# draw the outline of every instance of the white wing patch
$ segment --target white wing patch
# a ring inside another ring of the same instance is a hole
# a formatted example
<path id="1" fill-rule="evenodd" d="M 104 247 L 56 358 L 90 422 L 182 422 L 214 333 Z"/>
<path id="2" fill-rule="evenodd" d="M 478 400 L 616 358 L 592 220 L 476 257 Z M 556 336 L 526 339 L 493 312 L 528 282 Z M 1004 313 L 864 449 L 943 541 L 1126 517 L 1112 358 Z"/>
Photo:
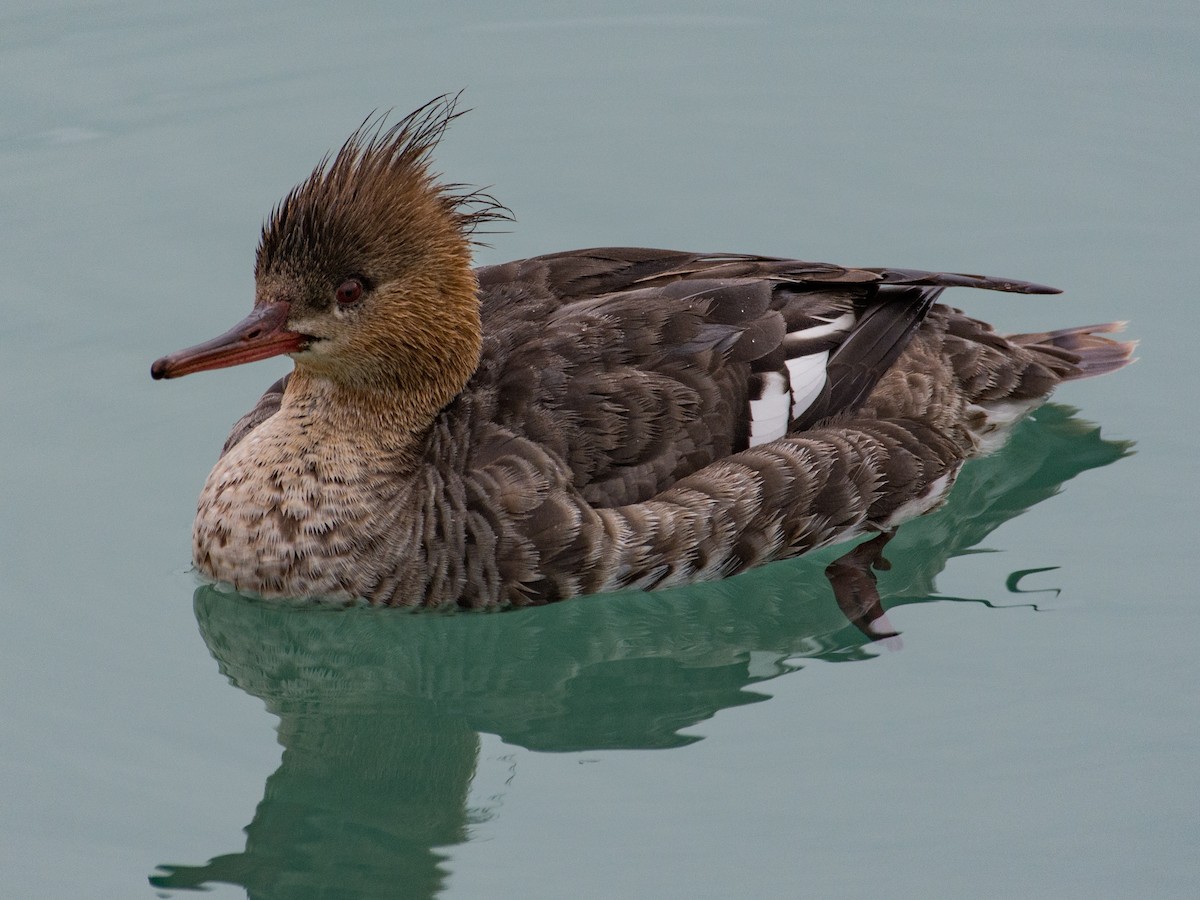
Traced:
<path id="1" fill-rule="evenodd" d="M 829 321 L 825 324 L 792 332 L 790 336 L 797 339 L 808 340 L 827 337 L 835 333 L 849 331 L 855 323 L 854 313 L 846 313 Z"/>
<path id="2" fill-rule="evenodd" d="M 832 318 L 811 315 L 806 321 L 821 323 L 789 332 L 783 339 L 786 369 L 756 374 L 758 399 L 750 400 L 750 447 L 785 437 L 791 421 L 806 412 L 821 394 L 826 385 L 830 349 L 841 342 L 837 336 L 852 331 L 856 321 L 854 313 L 849 312 Z"/>
<path id="3" fill-rule="evenodd" d="M 749 446 L 755 446 L 780 438 L 786 434 L 789 419 L 790 393 L 786 378 L 779 372 L 768 372 L 763 375 L 764 381 L 761 399 L 750 401 L 750 433 Z"/>
<path id="4" fill-rule="evenodd" d="M 791 384 L 792 400 L 791 417 L 796 418 L 809 408 L 826 384 L 826 368 L 829 356 L 828 350 L 786 360 Z"/>

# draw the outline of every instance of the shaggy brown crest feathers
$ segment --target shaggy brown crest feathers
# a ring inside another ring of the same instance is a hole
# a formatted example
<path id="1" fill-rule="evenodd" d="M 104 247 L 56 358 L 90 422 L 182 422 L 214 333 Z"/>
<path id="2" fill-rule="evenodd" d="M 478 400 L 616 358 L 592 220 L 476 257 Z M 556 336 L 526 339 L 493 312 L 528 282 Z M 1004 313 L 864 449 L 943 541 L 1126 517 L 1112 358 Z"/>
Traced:
<path id="1" fill-rule="evenodd" d="M 457 109 L 458 95 L 442 95 L 387 127 L 387 112 L 369 116 L 334 155 L 324 157 L 310 176 L 275 206 L 264 226 L 256 261 L 256 275 L 266 275 L 287 261 L 308 257 L 358 259 L 381 253 L 405 253 L 406 246 L 386 243 L 397 234 L 415 235 L 428 229 L 433 222 L 441 222 L 460 235 L 474 235 L 488 223 L 511 219 L 511 212 L 488 193 L 459 184 L 441 182 L 431 167 L 431 154 L 450 124 L 466 111 Z"/>

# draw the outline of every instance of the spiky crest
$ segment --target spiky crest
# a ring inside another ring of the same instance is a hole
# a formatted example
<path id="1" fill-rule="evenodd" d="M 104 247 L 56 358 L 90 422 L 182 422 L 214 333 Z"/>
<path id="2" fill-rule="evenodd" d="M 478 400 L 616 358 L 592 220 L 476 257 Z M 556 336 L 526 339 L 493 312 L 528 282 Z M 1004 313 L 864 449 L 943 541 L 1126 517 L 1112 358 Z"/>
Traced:
<path id="1" fill-rule="evenodd" d="M 256 258 L 256 273 L 261 275 L 289 262 L 319 255 L 324 258 L 351 258 L 378 248 L 363 245 L 384 240 L 402 243 L 416 221 L 428 230 L 432 213 L 466 241 L 486 223 L 511 219 L 511 212 L 486 192 L 461 183 L 442 183 L 430 167 L 430 157 L 451 122 L 467 111 L 456 108 L 460 94 L 446 94 L 432 100 L 388 127 L 389 111 L 369 115 L 333 156 L 327 154 L 307 179 L 295 187 L 273 210 L 265 223 Z M 391 228 L 380 228 L 380 222 L 388 222 Z"/>

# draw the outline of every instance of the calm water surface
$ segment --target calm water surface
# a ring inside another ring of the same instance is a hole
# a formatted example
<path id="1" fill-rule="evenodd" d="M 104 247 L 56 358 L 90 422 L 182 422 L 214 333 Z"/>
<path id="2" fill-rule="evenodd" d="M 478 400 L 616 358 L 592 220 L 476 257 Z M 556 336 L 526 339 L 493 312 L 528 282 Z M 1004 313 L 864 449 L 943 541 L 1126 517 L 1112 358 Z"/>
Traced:
<path id="1" fill-rule="evenodd" d="M 0 897 L 152 897 L 463 897 L 1193 897 L 1200 888 L 1200 671 L 1188 511 L 1195 506 L 1192 345 L 1200 130 L 1200 17 L 1191 3 L 1019 3 L 989 11 L 947 3 L 578 4 L 378 4 L 90 3 L 62 0 L 0 11 L 0 270 L 6 273 L 0 341 Z M 954 292 L 952 300 L 1012 331 L 1128 318 L 1143 361 L 1116 376 L 1067 386 L 998 455 L 969 465 L 946 508 L 899 531 L 880 588 L 901 638 L 871 644 L 839 612 L 822 572 L 836 550 L 705 587 L 581 600 L 515 614 L 446 616 L 260 604 L 201 585 L 189 571 L 189 533 L 196 495 L 231 422 L 284 370 L 286 360 L 153 385 L 147 367 L 157 355 L 222 331 L 250 308 L 253 243 L 268 208 L 373 109 L 407 109 L 463 86 L 469 107 L 437 156 L 450 179 L 491 186 L 519 220 L 478 254 L 481 264 L 558 249 L 614 243 L 762 252 L 847 263 L 982 271 L 1060 285 L 1062 299 Z"/>

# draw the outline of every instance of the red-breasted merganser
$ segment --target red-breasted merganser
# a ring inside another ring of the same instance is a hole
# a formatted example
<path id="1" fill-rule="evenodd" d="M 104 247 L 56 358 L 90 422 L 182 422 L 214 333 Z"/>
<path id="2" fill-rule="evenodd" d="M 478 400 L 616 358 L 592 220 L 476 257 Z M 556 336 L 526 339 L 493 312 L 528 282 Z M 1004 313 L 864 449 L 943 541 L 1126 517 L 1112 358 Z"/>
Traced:
<path id="1" fill-rule="evenodd" d="M 945 287 L 963 286 L 1022 293 L 1057 293 L 1052 288 L 1010 279 L 886 268 L 856 268 L 767 257 L 620 248 L 578 250 L 472 269 L 472 230 L 506 214 L 490 197 L 437 179 L 429 157 L 455 112 L 453 98 L 440 98 L 389 127 L 367 123 L 272 211 L 258 246 L 254 311 L 227 334 L 155 361 L 152 376 L 168 378 L 287 353 L 296 365 L 235 427 L 201 494 L 194 530 L 193 559 L 202 575 L 265 596 L 361 598 L 376 604 L 479 607 L 516 606 L 632 587 L 647 589 L 721 577 L 864 534 L 880 532 L 877 549 L 898 524 L 940 504 L 965 459 L 994 448 L 1007 427 L 1064 381 L 1113 371 L 1127 364 L 1134 345 L 1107 339 L 1117 323 L 1007 336 L 936 301 Z"/>

